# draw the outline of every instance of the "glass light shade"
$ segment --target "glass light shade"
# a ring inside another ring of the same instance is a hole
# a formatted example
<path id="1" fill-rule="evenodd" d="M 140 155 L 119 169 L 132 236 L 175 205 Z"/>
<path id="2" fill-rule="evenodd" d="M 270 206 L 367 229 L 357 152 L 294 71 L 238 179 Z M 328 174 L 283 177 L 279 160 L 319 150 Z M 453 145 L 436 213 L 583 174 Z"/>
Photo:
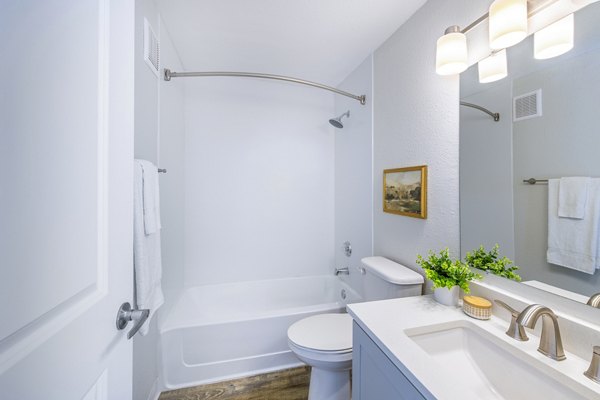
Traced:
<path id="1" fill-rule="evenodd" d="M 558 56 L 565 53 L 573 48 L 574 42 L 574 17 L 572 13 L 566 17 L 558 21 L 539 31 L 534 34 L 534 57 L 537 59 L 546 59 Z"/>
<path id="2" fill-rule="evenodd" d="M 490 47 L 494 50 L 498 50 L 506 48 L 516 44 L 523 40 L 527 35 L 527 19 L 528 17 L 526 0 L 495 0 L 491 5 L 489 9 L 489 37 Z"/>
<path id="3" fill-rule="evenodd" d="M 502 79 L 507 76 L 507 61 L 506 50 L 504 49 L 478 62 L 479 83 L 490 83 Z"/>
<path id="4" fill-rule="evenodd" d="M 457 32 L 452 32 L 446 34 L 438 39 L 437 43 L 436 60 L 436 72 L 440 75 L 451 75 L 458 74 L 466 70 L 468 66 L 467 61 L 467 44 L 466 37 L 463 33 Z"/>

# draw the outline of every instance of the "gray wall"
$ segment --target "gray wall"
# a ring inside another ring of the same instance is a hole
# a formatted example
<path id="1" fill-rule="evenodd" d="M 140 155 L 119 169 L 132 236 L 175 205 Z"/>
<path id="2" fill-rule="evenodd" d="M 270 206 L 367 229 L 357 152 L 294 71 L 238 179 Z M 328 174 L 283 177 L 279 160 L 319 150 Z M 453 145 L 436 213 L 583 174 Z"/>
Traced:
<path id="1" fill-rule="evenodd" d="M 461 256 L 483 244 L 488 250 L 498 243 L 502 254 L 512 259 L 515 255 L 514 245 L 512 163 L 512 106 L 511 99 L 512 87 L 510 79 L 505 79 L 486 90 L 462 97 L 461 100 L 479 105 L 500 114 L 500 120 L 496 122 L 488 115 L 476 109 L 460 106 L 460 194 Z M 477 70 L 475 65 L 471 70 Z"/>
<path id="2" fill-rule="evenodd" d="M 589 295 L 597 291 L 600 284 L 600 274 L 591 275 L 546 263 L 548 190 L 546 185 L 525 185 L 522 179 L 570 176 L 600 176 L 600 166 L 597 155 L 600 139 L 595 118 L 600 110 L 598 72 L 600 68 L 600 33 L 597 22 L 600 17 L 600 2 L 575 13 L 575 48 L 562 56 L 547 60 L 534 60 L 533 55 L 532 36 L 508 51 L 509 77 L 494 84 L 478 84 L 476 65 L 461 75 L 461 89 L 464 100 L 480 104 L 504 115 L 498 123 L 478 122 L 475 118 L 476 111 L 461 110 L 461 245 L 463 254 L 479 244 L 499 243 L 503 254 L 511 257 L 509 226 L 514 224 L 514 259 L 524 280 L 537 280 L 565 289 Z M 542 88 L 542 117 L 512 123 L 512 98 Z M 506 203 L 512 194 L 512 206 Z"/>
<path id="3" fill-rule="evenodd" d="M 459 76 L 446 77 L 438 76 L 435 71 L 435 43 L 447 27 L 456 24 L 464 26 L 485 13 L 488 3 L 475 4 L 471 1 L 454 1 L 430 0 L 419 10 L 374 53 L 374 89 L 375 93 L 374 128 L 374 253 L 397 261 L 418 270 L 415 261 L 417 254 L 449 247 L 453 254 L 459 255 L 459 122 Z M 382 174 L 384 169 L 419 165 L 427 164 L 429 168 L 428 199 L 428 218 L 424 220 L 386 213 L 382 212 Z"/>
<path id="4" fill-rule="evenodd" d="M 600 132 L 597 121 L 600 110 L 600 80 L 597 75 L 600 70 L 600 50 L 595 50 L 564 61 L 560 66 L 553 66 L 514 80 L 514 96 L 542 88 L 543 116 L 514 123 L 513 132 L 515 233 L 516 259 L 521 267 L 524 280 L 534 279 L 569 290 L 589 295 L 597 292 L 600 284 L 600 273 L 591 275 L 546 263 L 547 237 L 547 185 L 524 186 L 520 181 L 529 177 L 600 176 L 600 163 L 597 158 L 600 147 Z"/>

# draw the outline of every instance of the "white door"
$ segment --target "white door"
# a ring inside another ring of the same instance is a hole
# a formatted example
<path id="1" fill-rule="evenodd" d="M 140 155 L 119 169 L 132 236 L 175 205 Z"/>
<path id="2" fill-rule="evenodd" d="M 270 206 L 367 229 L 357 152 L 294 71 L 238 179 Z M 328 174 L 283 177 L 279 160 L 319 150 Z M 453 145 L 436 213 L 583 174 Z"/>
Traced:
<path id="1" fill-rule="evenodd" d="M 114 324 L 121 302 L 132 301 L 132 207 L 134 2 L 125 0 L 0 0 L 0 398 L 7 400 L 131 399 L 131 342 L 126 339 L 127 329 L 119 332 Z"/>

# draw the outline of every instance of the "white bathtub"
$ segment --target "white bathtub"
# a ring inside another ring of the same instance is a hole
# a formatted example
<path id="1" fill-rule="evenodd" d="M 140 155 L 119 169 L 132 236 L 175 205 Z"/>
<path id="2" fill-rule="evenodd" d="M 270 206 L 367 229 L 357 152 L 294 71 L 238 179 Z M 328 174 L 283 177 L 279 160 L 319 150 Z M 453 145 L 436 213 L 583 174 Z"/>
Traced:
<path id="1" fill-rule="evenodd" d="M 201 286 L 187 288 L 160 328 L 162 380 L 165 389 L 179 388 L 245 376 L 302 365 L 289 349 L 287 343 L 287 329 L 294 322 L 305 317 L 319 313 L 344 311 L 346 304 L 360 301 L 358 294 L 336 276 L 316 276 L 308 277 Z"/>

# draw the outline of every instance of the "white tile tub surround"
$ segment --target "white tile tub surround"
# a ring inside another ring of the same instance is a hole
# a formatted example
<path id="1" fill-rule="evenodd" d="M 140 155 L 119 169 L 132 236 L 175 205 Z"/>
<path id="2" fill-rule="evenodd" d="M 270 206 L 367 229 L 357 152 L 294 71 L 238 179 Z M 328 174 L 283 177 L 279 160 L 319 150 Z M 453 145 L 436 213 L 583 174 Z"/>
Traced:
<path id="1" fill-rule="evenodd" d="M 357 293 L 340 279 L 333 276 L 313 276 L 307 277 L 209 285 L 191 287 L 185 290 L 163 324 L 159 327 L 162 362 L 162 384 L 165 389 L 179 388 L 261 373 L 279 369 L 302 365 L 289 349 L 287 342 L 287 329 L 292 323 L 311 315 L 327 312 L 343 312 L 347 303 L 362 301 Z M 342 289 L 347 294 L 345 301 L 341 296 Z"/>

